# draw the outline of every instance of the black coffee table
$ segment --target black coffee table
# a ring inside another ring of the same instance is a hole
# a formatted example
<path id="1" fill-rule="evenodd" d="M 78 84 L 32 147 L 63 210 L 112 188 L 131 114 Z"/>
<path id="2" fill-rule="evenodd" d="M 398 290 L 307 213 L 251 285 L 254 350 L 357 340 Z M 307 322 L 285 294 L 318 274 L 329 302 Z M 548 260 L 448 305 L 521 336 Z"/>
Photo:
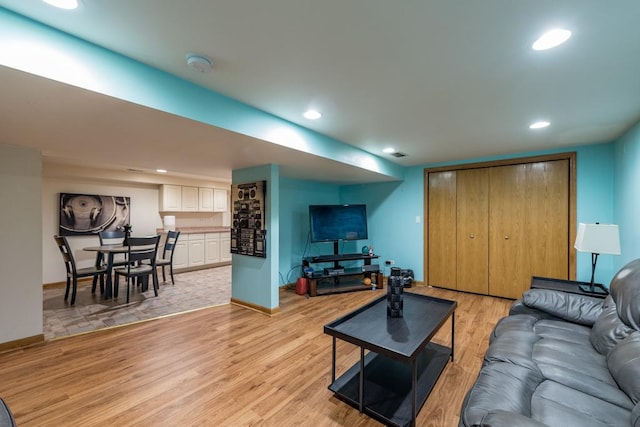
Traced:
<path id="1" fill-rule="evenodd" d="M 416 415 L 423 405 L 449 360 L 454 361 L 454 331 L 456 302 L 412 293 L 404 293 L 403 318 L 388 318 L 386 311 L 386 296 L 381 297 L 362 307 L 324 326 L 324 332 L 333 337 L 332 367 L 332 382 L 329 387 L 337 397 L 366 414 L 388 425 L 397 426 L 415 425 Z M 360 347 L 360 361 L 336 379 L 336 338 L 352 343 Z M 431 342 L 432 338 L 449 318 L 451 318 L 451 348 Z M 365 349 L 369 351 L 365 356 Z"/>

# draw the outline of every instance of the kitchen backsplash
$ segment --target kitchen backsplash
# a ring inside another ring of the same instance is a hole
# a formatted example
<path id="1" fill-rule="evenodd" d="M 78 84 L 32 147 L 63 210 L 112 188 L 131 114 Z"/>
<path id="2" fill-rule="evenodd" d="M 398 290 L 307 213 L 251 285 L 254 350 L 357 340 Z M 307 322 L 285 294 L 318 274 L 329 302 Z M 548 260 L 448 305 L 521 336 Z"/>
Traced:
<path id="1" fill-rule="evenodd" d="M 210 213 L 188 212 L 178 212 L 170 214 L 175 216 L 175 225 L 177 228 L 184 227 L 202 227 L 225 226 L 229 226 L 229 213 Z"/>

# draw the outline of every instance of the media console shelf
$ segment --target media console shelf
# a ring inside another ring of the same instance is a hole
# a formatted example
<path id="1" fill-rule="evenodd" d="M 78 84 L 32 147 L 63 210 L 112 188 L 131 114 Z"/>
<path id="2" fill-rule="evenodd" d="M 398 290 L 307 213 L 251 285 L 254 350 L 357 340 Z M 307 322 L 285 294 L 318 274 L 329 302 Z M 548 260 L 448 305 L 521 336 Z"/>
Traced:
<path id="1" fill-rule="evenodd" d="M 350 254 L 324 255 L 313 257 L 307 257 L 303 259 L 303 265 L 309 266 L 322 264 L 326 264 L 314 269 L 313 275 L 305 275 L 309 282 L 309 295 L 312 297 L 319 295 L 347 292 L 366 290 L 371 290 L 374 284 L 378 290 L 383 288 L 383 274 L 379 271 L 366 271 L 366 266 L 372 266 L 371 261 L 380 257 L 377 255 L 373 255 L 354 253 Z M 362 265 L 356 267 L 342 268 L 341 263 L 348 261 L 363 261 Z M 371 285 L 364 285 L 364 278 L 371 278 Z M 325 269 L 331 270 L 333 271 L 325 271 Z"/>

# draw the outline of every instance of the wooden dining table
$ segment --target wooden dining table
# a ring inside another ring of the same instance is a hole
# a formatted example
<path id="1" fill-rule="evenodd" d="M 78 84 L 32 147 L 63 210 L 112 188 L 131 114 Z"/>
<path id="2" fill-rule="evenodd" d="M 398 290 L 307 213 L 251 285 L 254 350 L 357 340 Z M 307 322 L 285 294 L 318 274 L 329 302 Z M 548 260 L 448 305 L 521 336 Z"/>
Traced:
<path id="1" fill-rule="evenodd" d="M 104 294 L 103 295 L 103 299 L 111 299 L 113 296 L 113 290 L 112 275 L 114 259 L 115 255 L 120 254 L 128 254 L 129 249 L 133 252 L 143 250 L 147 250 L 153 247 L 153 245 L 135 246 L 131 246 L 131 247 L 119 244 L 112 245 L 107 245 L 84 247 L 83 250 L 86 251 L 97 252 L 95 266 L 100 266 L 104 259 L 105 254 L 107 257 L 107 266 L 106 275 L 107 275 Z"/>

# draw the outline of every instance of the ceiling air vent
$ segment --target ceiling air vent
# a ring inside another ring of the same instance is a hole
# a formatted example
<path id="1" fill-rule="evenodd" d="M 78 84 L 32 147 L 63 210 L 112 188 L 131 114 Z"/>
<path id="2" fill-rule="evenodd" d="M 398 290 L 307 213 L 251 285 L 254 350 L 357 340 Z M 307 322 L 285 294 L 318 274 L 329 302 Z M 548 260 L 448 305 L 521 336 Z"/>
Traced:
<path id="1" fill-rule="evenodd" d="M 127 171 L 141 173 L 145 173 L 143 172 L 145 171 L 136 169 L 130 168 L 128 168 Z"/>
<path id="2" fill-rule="evenodd" d="M 390 154 L 392 155 L 390 156 L 392 156 L 399 158 L 404 157 L 407 155 L 401 152 L 394 152 Z"/>

